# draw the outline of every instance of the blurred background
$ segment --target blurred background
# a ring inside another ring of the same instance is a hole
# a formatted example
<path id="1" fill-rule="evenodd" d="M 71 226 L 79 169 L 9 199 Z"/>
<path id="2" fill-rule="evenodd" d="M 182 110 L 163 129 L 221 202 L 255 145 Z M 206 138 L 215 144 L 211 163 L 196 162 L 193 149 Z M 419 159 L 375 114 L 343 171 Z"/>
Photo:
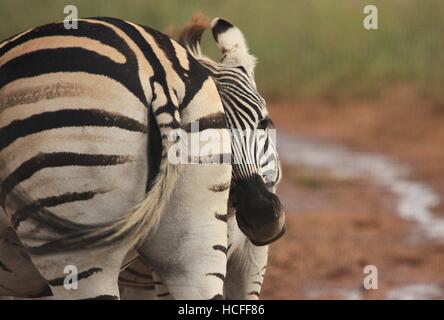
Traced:
<path id="1" fill-rule="evenodd" d="M 200 11 L 210 18 L 220 16 L 234 23 L 244 32 L 252 53 L 259 58 L 256 74 L 256 81 L 268 105 L 277 129 L 277 143 L 283 162 L 284 178 L 279 191 L 287 211 L 289 229 L 286 236 L 271 246 L 269 267 L 262 294 L 265 299 L 375 299 L 444 298 L 444 206 L 441 201 L 444 189 L 444 2 L 435 0 L 319 0 L 239 1 L 179 0 L 173 1 L 135 0 L 53 1 L 0 0 L 0 40 L 39 25 L 64 19 L 63 7 L 69 4 L 77 5 L 80 17 L 97 16 L 111 16 L 129 20 L 172 34 L 190 19 L 195 11 Z M 367 30 L 363 28 L 364 8 L 368 3 L 378 7 L 379 30 Z M 365 290 L 363 268 L 373 264 L 378 270 L 378 290 Z M 203 50 L 217 60 L 219 54 L 210 33 L 205 32 Z"/>

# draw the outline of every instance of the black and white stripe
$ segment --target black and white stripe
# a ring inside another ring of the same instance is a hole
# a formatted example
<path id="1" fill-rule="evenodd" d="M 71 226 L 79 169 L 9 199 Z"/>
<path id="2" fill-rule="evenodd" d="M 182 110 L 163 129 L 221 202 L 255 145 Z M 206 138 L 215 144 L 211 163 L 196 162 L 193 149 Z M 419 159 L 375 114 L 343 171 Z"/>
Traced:
<path id="1" fill-rule="evenodd" d="M 255 83 L 253 70 L 255 62 L 255 58 L 246 52 L 234 63 L 227 61 L 227 51 L 222 50 L 224 54 L 220 62 L 216 62 L 203 55 L 200 50 L 199 42 L 205 27 L 200 28 L 198 24 L 195 30 L 186 29 L 180 40 L 204 67 L 208 69 L 217 86 L 220 97 L 224 107 L 225 113 L 232 136 L 232 152 L 233 176 L 234 180 L 247 179 L 256 174 L 260 175 L 270 189 L 281 180 L 281 168 L 275 144 L 275 137 L 269 131 L 272 125 L 266 106 L 266 102 L 259 93 Z M 212 25 L 214 38 L 218 41 L 220 35 L 235 27 L 223 19 L 214 19 Z"/>
<path id="2" fill-rule="evenodd" d="M 78 29 L 66 30 L 61 22 L 36 28 L 9 39 L 0 44 L 0 204 L 38 269 L 49 283 L 55 297 L 88 298 L 114 298 L 118 296 L 112 282 L 127 251 L 141 241 L 158 224 L 179 178 L 190 179 L 180 166 L 168 162 L 168 152 L 175 142 L 168 139 L 174 130 L 188 127 L 190 122 L 199 120 L 200 131 L 213 130 L 222 133 L 228 128 L 221 102 L 208 71 L 182 47 L 168 37 L 153 29 L 113 18 L 89 18 L 78 20 Z M 211 194 L 219 212 L 225 212 L 228 195 L 227 179 L 225 175 L 231 172 L 231 166 L 213 167 L 200 188 Z M 63 266 L 69 263 L 82 266 L 78 277 L 79 285 L 85 288 L 79 293 L 68 293 L 61 285 L 64 277 Z M 209 178 L 219 174 L 223 180 L 218 183 L 223 192 L 210 191 L 213 182 Z M 211 295 L 220 294 L 222 285 L 212 284 Z M 2 261 L 0 283 L 9 265 Z M 221 237 L 227 233 L 220 227 Z"/>

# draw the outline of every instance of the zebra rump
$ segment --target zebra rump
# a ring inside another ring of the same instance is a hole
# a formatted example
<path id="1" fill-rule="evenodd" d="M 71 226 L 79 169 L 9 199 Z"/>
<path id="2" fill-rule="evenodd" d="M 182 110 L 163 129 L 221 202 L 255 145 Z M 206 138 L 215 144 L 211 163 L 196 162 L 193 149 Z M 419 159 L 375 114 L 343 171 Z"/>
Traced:
<path id="1" fill-rule="evenodd" d="M 44 207 L 34 208 L 27 213 L 35 220 L 42 225 L 48 226 L 62 235 L 39 246 L 27 246 L 29 252 L 36 255 L 53 254 L 71 251 L 105 247 L 112 245 L 124 245 L 130 247 L 134 246 L 157 226 L 173 191 L 180 172 L 180 166 L 169 162 L 167 156 L 170 144 L 163 132 L 162 137 L 162 150 L 156 176 L 149 183 L 148 190 L 143 200 L 127 213 L 121 217 L 112 221 L 94 224 L 84 224 L 75 222 L 65 218 L 57 217 Z M 30 204 L 34 201 L 17 186 L 9 195 L 14 203 Z M 37 28 L 3 41 L 0 45 L 0 49 L 22 37 L 29 37 Z M 0 206 L 7 212 L 5 197 L 10 190 L 6 190 L 5 181 L 0 181 L 2 187 L 0 191 Z M 11 72 L 4 72 L 0 66 L 0 89 L 4 83 L 8 82 L 7 75 L 11 75 Z M 175 127 L 180 127 L 180 119 L 175 118 Z M 108 19 L 109 24 L 119 24 L 117 20 Z M 158 124 L 158 118 L 156 113 L 151 112 L 154 119 Z M 0 138 L 0 144 L 5 141 L 9 138 L 4 136 Z M 98 19 L 94 22 L 105 24 Z M 53 24 L 54 28 L 58 28 L 56 24 Z M 83 20 L 85 24 L 89 20 Z M 150 113 L 149 107 L 146 112 Z"/>

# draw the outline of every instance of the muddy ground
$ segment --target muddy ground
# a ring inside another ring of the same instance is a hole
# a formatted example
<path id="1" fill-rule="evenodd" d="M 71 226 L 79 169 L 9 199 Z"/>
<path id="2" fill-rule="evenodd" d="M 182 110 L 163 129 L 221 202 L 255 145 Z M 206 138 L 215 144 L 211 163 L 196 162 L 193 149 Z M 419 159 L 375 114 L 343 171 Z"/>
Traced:
<path id="1" fill-rule="evenodd" d="M 271 246 L 269 267 L 262 294 L 262 299 L 402 299 L 417 298 L 421 299 L 444 298 L 444 233 L 432 237 L 414 220 L 399 214 L 399 200 L 393 191 L 364 177 L 341 177 L 328 170 L 283 162 L 284 176 L 279 192 L 286 208 L 289 227 L 287 235 Z M 417 94 L 413 88 L 397 87 L 375 98 L 361 100 L 299 100 L 277 103 L 269 103 L 270 112 L 278 131 L 277 145 L 279 149 L 279 131 L 326 145 L 330 144 L 343 146 L 354 152 L 372 153 L 382 155 L 394 163 L 408 167 L 408 179 L 421 183 L 432 189 L 440 198 L 444 199 L 444 106 L 440 106 Z M 378 269 L 378 290 L 366 290 L 363 286 L 363 268 L 367 265 L 375 265 Z M 444 205 L 441 201 L 432 207 L 430 213 L 437 222 L 444 218 Z M 283 153 L 290 150 L 279 150 Z"/>

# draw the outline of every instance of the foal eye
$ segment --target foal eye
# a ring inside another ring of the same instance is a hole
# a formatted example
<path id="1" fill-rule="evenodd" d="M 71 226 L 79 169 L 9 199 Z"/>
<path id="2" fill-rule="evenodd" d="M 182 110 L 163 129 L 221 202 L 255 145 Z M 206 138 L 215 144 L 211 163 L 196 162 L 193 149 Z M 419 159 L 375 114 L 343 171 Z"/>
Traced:
<path id="1" fill-rule="evenodd" d="M 258 125 L 258 129 L 264 130 L 268 127 L 271 122 L 272 121 L 268 118 L 265 118 L 261 120 L 260 121 Z"/>

